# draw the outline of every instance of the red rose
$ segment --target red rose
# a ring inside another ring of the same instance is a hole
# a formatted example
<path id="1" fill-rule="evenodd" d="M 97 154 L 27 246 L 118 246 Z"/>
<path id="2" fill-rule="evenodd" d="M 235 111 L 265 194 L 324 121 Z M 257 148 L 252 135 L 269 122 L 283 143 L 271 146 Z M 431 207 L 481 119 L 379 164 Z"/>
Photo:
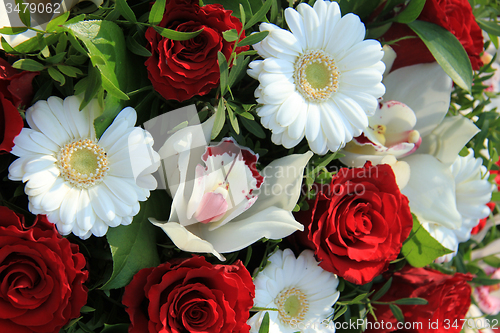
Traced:
<path id="1" fill-rule="evenodd" d="M 184 41 L 175 41 L 161 36 L 151 27 L 145 33 L 152 55 L 145 63 L 147 67 L 149 77 L 155 90 L 167 99 L 172 99 L 182 102 L 196 95 L 203 96 L 218 86 L 220 77 L 217 57 L 218 51 L 222 52 L 228 61 L 235 42 L 228 42 L 223 39 L 222 32 L 235 28 L 239 32 L 242 28 L 241 22 L 231 15 L 232 11 L 226 10 L 219 4 L 211 4 L 200 7 L 197 0 L 171 0 L 167 2 L 164 16 L 159 26 L 183 32 L 190 32 L 204 29 L 197 37 Z M 248 49 L 247 46 L 236 49 L 238 53 Z M 241 38 L 246 37 L 243 32 Z"/>
<path id="2" fill-rule="evenodd" d="M 206 333 L 223 332 L 249 332 L 250 327 L 246 324 L 255 294 L 255 287 L 248 271 L 240 261 L 232 265 L 213 265 L 207 262 L 203 256 L 193 256 L 192 258 L 167 262 L 155 268 L 148 268 L 140 270 L 134 277 L 131 283 L 125 287 L 123 302 L 131 319 L 130 333 L 158 332 L 167 333 L 202 332 Z"/>
<path id="3" fill-rule="evenodd" d="M 418 20 L 434 23 L 444 28 L 452 33 L 461 43 L 468 55 L 474 70 L 478 70 L 483 63 L 480 59 L 480 55 L 483 50 L 483 42 L 482 31 L 476 22 L 470 5 L 468 0 L 427 0 Z M 411 38 L 409 39 L 401 40 L 390 46 L 397 52 L 397 57 L 393 65 L 392 70 L 402 67 L 421 63 L 434 62 L 434 58 L 423 42 L 418 38 Z M 406 36 L 417 36 L 407 25 L 395 23 L 382 38 L 387 42 Z"/>
<path id="4" fill-rule="evenodd" d="M 87 280 L 88 272 L 82 270 L 86 264 L 84 256 L 78 252 L 78 246 L 61 237 L 55 228 L 54 224 L 48 222 L 44 215 L 39 215 L 31 227 L 24 226 L 24 216 L 17 215 L 6 207 L 0 206 L 0 332 L 33 333 L 57 333 L 71 319 L 79 316 L 81 307 L 87 303 L 87 290 L 83 283 Z"/>
<path id="5" fill-rule="evenodd" d="M 296 213 L 296 219 L 305 225 L 305 231 L 298 235 L 304 243 L 314 250 L 322 268 L 338 275 L 351 282 L 358 284 L 363 284 L 367 283 L 387 269 L 390 261 L 396 259 L 401 249 L 403 241 L 408 237 L 413 225 L 412 218 L 406 197 L 402 195 L 396 183 L 394 174 L 390 165 L 381 165 L 373 166 L 368 161 L 363 168 L 341 169 L 333 178 L 330 185 L 318 185 L 319 189 L 312 210 Z"/>
<path id="6" fill-rule="evenodd" d="M 32 88 L 31 81 L 39 72 L 18 72 L 4 59 L 0 57 L 0 153 L 10 152 L 14 145 L 13 140 L 20 132 L 24 125 L 23 120 L 19 113 L 17 108 L 26 106 L 30 102 L 30 98 L 32 94 Z"/>
<path id="7" fill-rule="evenodd" d="M 407 266 L 400 271 L 394 273 L 392 283 L 388 292 L 377 301 L 384 302 L 391 302 L 403 298 L 412 298 L 417 297 L 426 299 L 429 303 L 425 305 L 398 305 L 401 309 L 405 318 L 405 332 L 425 332 L 446 333 L 461 332 L 463 321 L 471 303 L 471 288 L 467 282 L 471 280 L 471 275 L 457 273 L 452 276 L 430 269 Z M 365 333 L 381 333 L 398 331 L 397 322 L 388 305 L 375 304 L 375 314 L 379 323 L 378 327 L 371 315 Z M 379 325 L 384 321 L 384 326 Z"/>
<path id="8" fill-rule="evenodd" d="M 483 230 L 483 229 L 486 225 L 486 223 L 489 218 L 489 216 L 485 218 L 479 220 L 478 224 L 471 230 L 471 234 L 473 235 L 477 234 L 481 231 Z M 492 213 L 496 206 L 494 202 L 490 202 L 486 204 L 490 210 Z"/>

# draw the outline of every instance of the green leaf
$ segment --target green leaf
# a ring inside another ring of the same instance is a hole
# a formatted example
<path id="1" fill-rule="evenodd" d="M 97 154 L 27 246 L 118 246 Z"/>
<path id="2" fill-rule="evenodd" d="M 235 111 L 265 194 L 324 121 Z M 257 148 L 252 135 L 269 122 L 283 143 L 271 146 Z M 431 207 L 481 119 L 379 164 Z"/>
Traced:
<path id="1" fill-rule="evenodd" d="M 227 85 L 231 88 L 236 81 L 245 74 L 245 70 L 247 69 L 247 66 L 250 61 L 250 57 L 247 57 L 242 60 L 240 60 L 232 67 L 230 72 L 229 74 L 228 81 Z"/>
<path id="2" fill-rule="evenodd" d="M 226 106 L 228 113 L 229 118 L 231 125 L 233 128 L 236 134 L 239 134 L 240 132 L 238 122 L 234 114 L 234 112 L 230 104 L 226 102 Z"/>
<path id="3" fill-rule="evenodd" d="M 11 53 L 15 52 L 14 48 L 12 48 L 2 35 L 1 39 L 1 43 L 2 47 L 6 53 Z"/>
<path id="4" fill-rule="evenodd" d="M 66 55 L 66 52 L 62 52 L 50 57 L 46 58 L 45 61 L 51 64 L 54 64 L 62 62 Z"/>
<path id="5" fill-rule="evenodd" d="M 483 258 L 482 259 L 486 264 L 492 267 L 499 268 L 500 268 L 500 258 L 493 254 Z"/>
<path id="6" fill-rule="evenodd" d="M 426 0 L 411 0 L 408 5 L 400 14 L 395 17 L 393 21 L 400 23 L 408 23 L 412 22 L 417 19 L 421 12 L 425 4 Z"/>
<path id="7" fill-rule="evenodd" d="M 0 28 L 0 32 L 1 34 L 10 35 L 14 35 L 22 33 L 28 30 L 28 28 L 26 27 L 2 27 L 4 28 Z"/>
<path id="8" fill-rule="evenodd" d="M 500 36 L 500 26 L 498 22 L 486 20 L 484 19 L 476 19 L 476 21 L 481 29 L 492 35 L 496 36 Z"/>
<path id="9" fill-rule="evenodd" d="M 264 131 L 260 125 L 255 121 L 250 120 L 242 117 L 240 120 L 242 124 L 249 132 L 253 134 L 257 137 L 263 139 L 267 136 L 266 135 Z"/>
<path id="10" fill-rule="evenodd" d="M 45 30 L 47 32 L 52 32 L 58 27 L 66 22 L 69 17 L 70 13 L 70 11 L 68 11 L 63 14 L 59 16 L 56 17 L 50 21 L 49 21 Z"/>
<path id="11" fill-rule="evenodd" d="M 95 309 L 89 306 L 84 305 L 80 310 L 80 313 L 90 313 L 95 311 Z"/>
<path id="12" fill-rule="evenodd" d="M 223 127 L 225 122 L 225 106 L 224 99 L 221 97 L 219 100 L 218 106 L 215 115 L 214 125 L 212 129 L 211 138 L 212 140 L 216 138 L 219 134 Z"/>
<path id="13" fill-rule="evenodd" d="M 397 305 L 393 304 L 389 304 L 391 311 L 396 319 L 400 322 L 404 323 L 404 316 L 401 310 Z"/>
<path id="14" fill-rule="evenodd" d="M 34 60 L 30 59 L 21 59 L 13 63 L 12 67 L 23 70 L 30 71 L 41 71 L 46 67 L 40 63 Z"/>
<path id="15" fill-rule="evenodd" d="M 408 25 L 422 40 L 428 48 L 436 60 L 457 85 L 470 92 L 471 91 L 473 74 L 471 64 L 466 52 L 456 37 L 447 30 L 435 24 L 423 21 L 416 20 L 408 24 Z"/>
<path id="16" fill-rule="evenodd" d="M 26 3 L 22 0 L 15 0 L 16 5 L 20 6 L 19 7 L 19 17 L 24 25 L 28 27 L 31 27 L 31 20 L 30 16 L 29 3 Z"/>
<path id="17" fill-rule="evenodd" d="M 231 29 L 229 30 L 223 31 L 223 38 L 228 42 L 233 42 L 239 39 L 239 37 L 238 33 L 236 29 Z"/>
<path id="18" fill-rule="evenodd" d="M 264 315 L 263 319 L 261 323 L 261 325 L 259 329 L 258 333 L 268 333 L 269 331 L 269 327 L 270 323 L 269 314 L 267 311 Z"/>
<path id="19" fill-rule="evenodd" d="M 66 81 L 64 75 L 60 72 L 54 67 L 49 67 L 48 70 L 48 72 L 52 79 L 60 83 L 61 87 L 62 86 L 64 85 Z"/>
<path id="20" fill-rule="evenodd" d="M 218 61 L 220 72 L 220 80 L 221 96 L 224 96 L 227 90 L 228 84 L 228 64 L 226 58 L 222 52 L 218 51 Z"/>
<path id="21" fill-rule="evenodd" d="M 272 0 L 266 0 L 266 1 L 262 6 L 248 21 L 245 25 L 244 28 L 245 30 L 251 27 L 255 24 L 260 21 L 264 21 L 266 19 L 266 15 L 270 9 L 272 4 Z"/>
<path id="22" fill-rule="evenodd" d="M 396 304 L 403 305 L 424 305 L 428 304 L 428 301 L 426 299 L 420 298 L 402 298 L 404 299 L 399 299 L 393 302 Z"/>
<path id="23" fill-rule="evenodd" d="M 83 55 L 87 55 L 87 52 L 73 34 L 69 33 L 71 34 L 68 34 L 68 39 L 73 48 L 77 51 Z"/>
<path id="24" fill-rule="evenodd" d="M 127 3 L 127 1 L 125 0 L 116 0 L 116 8 L 125 19 L 133 23 L 136 23 L 137 21 L 136 17 L 134 13 Z"/>
<path id="25" fill-rule="evenodd" d="M 121 323 L 123 324 L 113 324 L 115 325 L 104 324 L 104 329 L 100 332 L 103 333 L 126 333 L 128 332 L 129 324 Z"/>
<path id="26" fill-rule="evenodd" d="M 80 111 L 96 96 L 100 89 L 102 89 L 102 85 L 101 76 L 97 68 L 93 67 L 91 63 L 89 63 L 88 74 L 86 78 L 87 82 L 86 88 L 84 94 L 84 98 L 80 106 Z"/>
<path id="27" fill-rule="evenodd" d="M 252 45 L 257 43 L 263 40 L 269 33 L 269 31 L 261 31 L 263 32 L 254 33 L 237 43 L 237 47 L 245 46 L 248 45 Z"/>
<path id="28" fill-rule="evenodd" d="M 472 282 L 481 285 L 493 285 L 500 284 L 500 279 L 479 278 L 478 277 L 472 279 Z"/>
<path id="29" fill-rule="evenodd" d="M 380 289 L 375 293 L 371 299 L 371 301 L 375 301 L 379 299 L 390 289 L 392 282 L 392 277 L 390 277 L 384 284 L 381 289 Z"/>
<path id="30" fill-rule="evenodd" d="M 151 52 L 144 47 L 145 46 L 140 45 L 134 37 L 128 35 L 127 40 L 127 47 L 131 52 L 140 56 L 146 57 L 150 57 L 151 56 Z"/>
<path id="31" fill-rule="evenodd" d="M 83 75 L 83 72 L 79 69 L 78 68 L 66 65 L 57 65 L 57 67 L 59 70 L 60 71 L 67 76 L 72 77 L 77 77 L 77 75 Z"/>
<path id="32" fill-rule="evenodd" d="M 183 32 L 157 26 L 153 28 L 162 36 L 173 40 L 180 40 L 178 41 L 188 40 L 195 37 L 200 34 L 203 30 L 203 28 L 199 30 L 192 32 Z"/>
<path id="33" fill-rule="evenodd" d="M 446 254 L 454 252 L 441 245 L 435 238 L 433 238 L 426 229 L 421 226 L 417 218 L 413 215 L 413 227 L 410 235 L 404 244 L 401 251 L 411 266 L 418 267 L 423 267 L 433 262 L 437 258 Z"/>
<path id="34" fill-rule="evenodd" d="M 164 13 L 166 5 L 166 0 L 157 0 L 153 5 L 150 12 L 149 17 L 149 23 L 156 25 L 160 23 L 163 18 Z"/>
<path id="35" fill-rule="evenodd" d="M 110 246 L 113 259 L 113 272 L 111 277 L 101 289 L 107 290 L 121 288 L 125 286 L 130 282 L 132 278 L 140 269 L 157 266 L 160 262 L 156 246 L 156 234 L 161 231 L 151 223 L 147 218 L 152 217 L 162 220 L 168 219 L 168 210 L 163 209 L 166 205 L 170 205 L 170 199 L 165 191 L 159 190 L 151 192 L 150 198 L 146 201 L 141 203 L 141 208 L 138 214 L 134 218 L 131 224 L 127 226 L 121 226 L 109 229 L 106 235 L 108 242 Z"/>

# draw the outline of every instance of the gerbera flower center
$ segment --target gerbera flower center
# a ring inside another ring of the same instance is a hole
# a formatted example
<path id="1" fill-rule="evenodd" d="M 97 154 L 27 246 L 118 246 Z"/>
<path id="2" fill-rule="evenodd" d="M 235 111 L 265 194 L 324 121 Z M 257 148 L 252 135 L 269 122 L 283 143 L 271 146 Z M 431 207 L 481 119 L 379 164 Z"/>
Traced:
<path id="1" fill-rule="evenodd" d="M 67 144 L 61 149 L 58 155 L 58 164 L 62 177 L 73 186 L 79 188 L 87 188 L 101 183 L 108 169 L 108 163 L 105 151 L 92 140 L 88 139 L 81 139 Z"/>
<path id="2" fill-rule="evenodd" d="M 295 288 L 289 288 L 281 291 L 278 295 L 275 300 L 278 310 L 280 319 L 285 323 L 289 325 L 293 322 L 295 323 L 303 321 L 308 310 L 308 303 L 306 295 L 299 289 Z"/>
<path id="3" fill-rule="evenodd" d="M 333 58 L 321 50 L 313 50 L 305 53 L 295 62 L 295 70 L 294 74 L 295 84 L 297 88 L 306 100 L 313 102 L 323 101 L 329 98 L 338 88 L 338 83 L 339 73 Z"/>

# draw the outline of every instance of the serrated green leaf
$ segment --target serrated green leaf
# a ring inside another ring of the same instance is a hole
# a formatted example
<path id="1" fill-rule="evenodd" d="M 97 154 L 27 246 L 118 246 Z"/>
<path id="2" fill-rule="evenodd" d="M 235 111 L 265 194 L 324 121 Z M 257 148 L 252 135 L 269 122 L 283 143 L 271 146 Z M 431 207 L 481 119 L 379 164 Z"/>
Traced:
<path id="1" fill-rule="evenodd" d="M 52 79 L 60 83 L 61 87 L 62 86 L 64 85 L 66 81 L 64 75 L 55 68 L 53 67 L 49 67 L 47 70 Z"/>
<path id="2" fill-rule="evenodd" d="M 45 68 L 44 65 L 34 60 L 30 59 L 21 59 L 13 63 L 12 67 L 23 70 L 30 71 L 41 71 Z"/>
<path id="3" fill-rule="evenodd" d="M 255 121 L 249 120 L 245 118 L 240 118 L 242 124 L 249 132 L 253 134 L 257 137 L 263 139 L 267 136 L 266 135 L 264 131 L 260 125 Z"/>
<path id="4" fill-rule="evenodd" d="M 151 56 L 151 52 L 137 42 L 137 40 L 132 36 L 128 36 L 127 39 L 127 47 L 131 52 L 140 56 L 146 57 L 150 57 Z"/>
<path id="5" fill-rule="evenodd" d="M 423 228 L 417 218 L 413 215 L 413 227 L 410 235 L 403 245 L 401 252 L 406 258 L 409 264 L 415 267 L 423 267 L 433 262 L 437 258 L 449 253 L 453 252 L 445 247 L 429 234 L 427 230 Z"/>
<path id="6" fill-rule="evenodd" d="M 399 299 L 393 302 L 396 304 L 401 305 L 424 305 L 428 304 L 428 301 L 426 299 L 420 298 L 402 298 L 404 299 Z"/>
<path id="7" fill-rule="evenodd" d="M 22 33 L 28 30 L 28 28 L 26 27 L 2 27 L 4 28 L 0 28 L 0 32 L 1 34 L 10 35 L 14 35 Z"/>
<path id="8" fill-rule="evenodd" d="M 173 40 L 183 41 L 184 40 L 188 40 L 195 37 L 200 34 L 203 30 L 203 28 L 199 30 L 192 32 L 186 32 L 178 31 L 166 28 L 156 26 L 156 27 L 153 28 L 162 36 Z"/>
<path id="9" fill-rule="evenodd" d="M 401 310 L 397 305 L 393 304 L 389 304 L 390 309 L 397 321 L 404 323 L 404 316 Z"/>
<path id="10" fill-rule="evenodd" d="M 263 319 L 261 323 L 261 325 L 259 329 L 258 333 L 269 333 L 269 327 L 270 323 L 269 314 L 267 311 L 264 315 Z"/>
<path id="11" fill-rule="evenodd" d="M 263 40 L 269 33 L 269 31 L 261 31 L 263 32 L 254 33 L 237 43 L 237 47 L 245 46 L 248 45 L 252 45 L 257 43 Z"/>
<path id="12" fill-rule="evenodd" d="M 239 37 L 238 33 L 236 29 L 229 29 L 231 30 L 222 31 L 223 37 L 227 42 L 233 42 L 239 39 Z"/>
<path id="13" fill-rule="evenodd" d="M 272 0 L 266 0 L 266 1 L 262 6 L 248 21 L 244 26 L 245 31 L 246 30 L 251 27 L 258 22 L 261 21 L 265 20 L 266 16 L 266 15 L 270 9 L 272 4 Z"/>
<path id="14" fill-rule="evenodd" d="M 166 0 L 157 0 L 153 5 L 150 12 L 149 17 L 149 23 L 156 25 L 160 23 L 163 18 L 164 13 L 166 5 Z"/>
<path id="15" fill-rule="evenodd" d="M 146 201 L 141 203 L 141 208 L 139 212 L 133 219 L 132 223 L 127 226 L 121 226 L 109 229 L 106 235 L 108 242 L 110 246 L 113 259 L 113 272 L 111 278 L 100 288 L 105 290 L 121 288 L 125 286 L 130 282 L 132 278 L 140 269 L 157 266 L 160 262 L 156 246 L 156 235 L 159 229 L 149 222 L 148 218 L 153 217 L 160 220 L 164 220 L 168 219 L 168 210 L 164 209 L 165 205 L 169 205 L 170 199 L 165 191 L 159 190 L 151 192 L 150 198 Z"/>
<path id="16" fill-rule="evenodd" d="M 473 75 L 471 64 L 466 52 L 461 44 L 456 37 L 447 30 L 433 23 L 417 20 L 407 24 L 422 40 L 443 69 L 452 79 L 456 84 L 467 91 L 471 91 Z"/>
<path id="17" fill-rule="evenodd" d="M 67 76 L 72 77 L 77 77 L 77 75 L 83 75 L 83 72 L 79 69 L 78 68 L 66 65 L 57 65 L 57 67 L 59 70 L 60 71 Z"/>
<path id="18" fill-rule="evenodd" d="M 136 17 L 134 13 L 127 3 L 127 1 L 125 0 L 116 0 L 116 8 L 125 19 L 133 23 L 136 23 L 137 21 Z"/>
<path id="19" fill-rule="evenodd" d="M 50 21 L 49 21 L 45 30 L 47 32 L 53 32 L 56 28 L 57 27 L 64 24 L 68 19 L 70 14 L 70 11 L 68 11 L 63 14 L 59 16 L 56 17 Z"/>
<path id="20" fill-rule="evenodd" d="M 224 96 L 227 91 L 228 77 L 228 64 L 226 58 L 222 52 L 218 51 L 218 61 L 220 73 L 220 80 L 221 96 Z"/>
<path id="21" fill-rule="evenodd" d="M 412 22 L 418 18 L 425 4 L 426 0 L 413 0 L 408 3 L 408 5 L 400 14 L 395 17 L 393 21 L 400 23 L 408 23 Z"/>
<path id="22" fill-rule="evenodd" d="M 215 115 L 214 125 L 212 129 L 211 138 L 212 140 L 216 138 L 219 134 L 223 127 L 225 122 L 225 106 L 224 99 L 221 97 L 219 100 L 218 106 Z"/>

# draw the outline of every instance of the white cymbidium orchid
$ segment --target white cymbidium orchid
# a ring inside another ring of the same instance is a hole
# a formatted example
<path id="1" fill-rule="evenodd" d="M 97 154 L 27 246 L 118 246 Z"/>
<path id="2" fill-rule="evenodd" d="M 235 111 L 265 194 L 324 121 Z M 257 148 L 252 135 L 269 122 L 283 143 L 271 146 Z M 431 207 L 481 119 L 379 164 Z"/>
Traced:
<path id="1" fill-rule="evenodd" d="M 31 27 L 41 30 L 45 30 L 46 24 L 51 20 L 69 11 L 77 4 L 85 0 L 63 0 L 54 2 L 48 1 L 39 1 L 27 2 L 28 6 L 26 8 L 30 13 Z M 18 15 L 19 10 L 12 10 L 9 14 L 10 8 L 6 7 L 7 3 L 11 4 L 15 2 L 13 1 L 0 0 L 0 7 L 7 9 L 0 11 L 0 20 L 1 24 L 0 28 L 5 27 L 25 27 Z M 11 47 L 15 47 L 36 36 L 37 32 L 33 30 L 27 30 L 25 32 L 13 35 L 0 34 Z M 88 0 L 95 4 L 98 8 L 103 2 L 103 0 Z M 2 45 L 0 43 L 0 49 L 3 49 Z M 24 6 L 20 8 L 23 10 Z"/>
<path id="2" fill-rule="evenodd" d="M 163 160 L 166 183 L 173 199 L 169 221 L 163 222 L 150 218 L 151 223 L 163 229 L 179 249 L 189 252 L 211 253 L 223 261 L 222 253 L 233 252 L 246 247 L 262 238 L 279 239 L 287 236 L 297 230 L 303 230 L 303 226 L 295 220 L 291 212 L 299 198 L 304 168 L 312 155 L 312 152 L 288 156 L 274 161 L 260 172 L 255 168 L 258 156 L 248 149 L 239 147 L 232 138 L 227 138 L 215 146 L 207 146 L 209 141 L 214 118 L 200 125 L 192 126 L 181 129 L 169 138 L 159 152 Z"/>

